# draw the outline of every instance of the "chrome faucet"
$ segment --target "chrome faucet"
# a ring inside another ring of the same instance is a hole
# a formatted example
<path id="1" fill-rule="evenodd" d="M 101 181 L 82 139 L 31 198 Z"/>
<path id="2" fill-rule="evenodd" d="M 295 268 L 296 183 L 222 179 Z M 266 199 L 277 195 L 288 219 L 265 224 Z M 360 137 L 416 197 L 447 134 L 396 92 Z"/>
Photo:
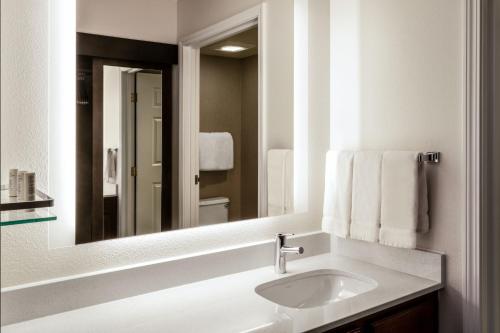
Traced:
<path id="1" fill-rule="evenodd" d="M 286 253 L 302 254 L 304 251 L 303 247 L 289 247 L 285 245 L 286 239 L 287 236 L 291 236 L 294 234 L 287 234 L 277 233 L 275 241 L 275 272 L 278 274 L 282 274 L 286 273 Z"/>

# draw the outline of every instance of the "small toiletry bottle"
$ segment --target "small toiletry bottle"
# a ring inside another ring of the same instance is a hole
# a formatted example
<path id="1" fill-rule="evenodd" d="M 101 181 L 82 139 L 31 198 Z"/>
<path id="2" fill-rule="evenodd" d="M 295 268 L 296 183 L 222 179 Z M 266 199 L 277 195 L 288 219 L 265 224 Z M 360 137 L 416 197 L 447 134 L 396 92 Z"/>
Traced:
<path id="1" fill-rule="evenodd" d="M 25 194 L 25 200 L 28 201 L 33 201 L 35 200 L 36 188 L 35 177 L 35 173 L 33 172 L 26 172 L 24 176 Z M 29 209 L 26 211 L 30 212 L 34 211 L 34 209 Z"/>
<path id="2" fill-rule="evenodd" d="M 17 195 L 18 201 L 24 201 L 25 199 L 25 175 L 26 171 L 18 171 L 17 180 Z"/>
<path id="3" fill-rule="evenodd" d="M 9 197 L 16 197 L 17 195 L 17 183 L 18 169 L 10 169 L 9 172 Z"/>
<path id="4" fill-rule="evenodd" d="M 35 199 L 36 190 L 35 177 L 35 173 L 33 172 L 26 172 L 25 175 L 25 197 L 27 201 L 34 201 Z"/>

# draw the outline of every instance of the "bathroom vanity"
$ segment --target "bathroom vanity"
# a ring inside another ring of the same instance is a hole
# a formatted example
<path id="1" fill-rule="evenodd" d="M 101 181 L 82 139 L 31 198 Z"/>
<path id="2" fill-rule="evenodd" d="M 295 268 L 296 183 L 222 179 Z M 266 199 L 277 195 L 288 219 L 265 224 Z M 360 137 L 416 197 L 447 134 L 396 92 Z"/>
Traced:
<path id="1" fill-rule="evenodd" d="M 370 332 L 377 333 L 406 332 L 407 333 L 438 332 L 438 292 L 432 292 L 432 293 L 413 299 L 404 303 L 359 319 L 341 326 L 337 328 L 329 329 L 325 327 L 314 329 L 308 332 L 346 333 L 366 333 Z"/>
<path id="2" fill-rule="evenodd" d="M 193 277 L 200 274 L 191 268 L 186 278 L 184 266 L 206 266 L 210 263 L 213 273 L 221 269 L 221 262 L 241 262 L 250 251 L 258 257 L 272 250 L 273 242 L 248 247 L 205 255 L 205 259 L 182 259 L 188 263 L 163 263 L 137 268 L 105 273 L 76 280 L 53 282 L 30 294 L 24 294 L 25 303 L 13 303 L 16 299 L 15 290 L 4 296 L 5 306 L 25 307 L 26 312 L 32 312 L 28 299 L 39 299 L 56 295 L 52 303 L 57 303 L 56 297 L 63 297 L 64 306 L 39 318 L 22 321 L 2 327 L 2 332 L 66 332 L 67 327 L 74 327 L 73 332 L 135 332 L 139 330 L 149 332 L 270 332 L 274 333 L 311 332 L 437 332 L 437 291 L 443 288 L 441 269 L 444 257 L 439 254 L 421 251 L 410 254 L 401 251 L 388 261 L 376 257 L 368 263 L 361 257 L 367 254 L 359 247 L 357 258 L 326 253 L 289 261 L 286 274 L 275 274 L 273 266 L 269 265 L 230 274 L 225 274 L 192 282 Z M 142 285 L 143 293 L 105 302 L 106 293 L 119 293 L 110 285 L 123 283 L 131 293 L 139 279 L 149 286 L 158 283 L 158 274 L 171 282 L 166 288 L 149 292 Z M 323 243 L 321 234 L 294 238 L 293 243 L 302 245 L 313 253 L 319 251 L 314 245 Z M 96 286 L 93 295 L 94 303 L 86 302 L 82 295 L 90 286 Z M 177 282 L 169 277 L 178 273 Z M 72 305 L 70 300 L 77 297 L 78 301 Z M 225 269 L 234 270 L 230 265 L 225 265 Z"/>

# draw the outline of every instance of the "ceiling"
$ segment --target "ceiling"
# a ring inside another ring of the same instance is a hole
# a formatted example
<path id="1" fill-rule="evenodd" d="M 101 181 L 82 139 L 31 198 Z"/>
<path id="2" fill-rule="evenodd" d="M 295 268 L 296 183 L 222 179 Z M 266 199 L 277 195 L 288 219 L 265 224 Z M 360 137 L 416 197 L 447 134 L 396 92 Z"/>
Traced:
<path id="1" fill-rule="evenodd" d="M 200 49 L 201 54 L 206 55 L 234 58 L 240 59 L 248 57 L 254 55 L 258 54 L 258 30 L 257 26 L 242 32 L 238 34 L 204 47 Z M 238 52 L 226 52 L 218 50 L 224 46 L 240 46 L 248 48 L 246 50 Z"/>

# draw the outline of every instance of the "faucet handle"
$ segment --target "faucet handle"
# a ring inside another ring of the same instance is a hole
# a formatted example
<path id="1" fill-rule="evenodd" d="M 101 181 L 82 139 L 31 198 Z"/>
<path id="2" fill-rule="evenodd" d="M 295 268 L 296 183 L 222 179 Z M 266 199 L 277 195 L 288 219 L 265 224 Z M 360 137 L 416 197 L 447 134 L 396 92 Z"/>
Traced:
<path id="1" fill-rule="evenodd" d="M 295 234 L 291 233 L 277 233 L 275 236 L 275 240 L 277 244 L 284 245 L 288 236 L 292 236 Z"/>

